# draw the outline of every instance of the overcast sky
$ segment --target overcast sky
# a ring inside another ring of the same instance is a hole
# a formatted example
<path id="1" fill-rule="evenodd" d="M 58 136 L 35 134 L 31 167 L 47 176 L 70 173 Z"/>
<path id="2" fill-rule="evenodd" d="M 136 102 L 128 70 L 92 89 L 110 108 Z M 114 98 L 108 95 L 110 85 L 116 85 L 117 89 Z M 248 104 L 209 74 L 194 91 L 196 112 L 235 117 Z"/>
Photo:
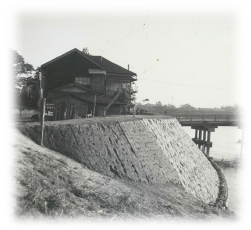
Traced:
<path id="1" fill-rule="evenodd" d="M 238 27 L 236 14 L 227 12 L 206 12 L 208 13 L 170 11 L 164 12 L 135 12 L 111 13 L 107 14 L 83 11 L 74 12 L 46 13 L 41 12 L 31 13 L 20 13 L 16 15 L 16 43 L 9 46 L 23 56 L 26 61 L 37 67 L 50 60 L 74 48 L 82 49 L 87 46 L 91 55 L 100 55 L 125 68 L 130 64 L 130 70 L 136 73 L 138 80 L 136 84 L 138 89 L 137 103 L 147 98 L 151 104 L 160 101 L 164 104 L 173 104 L 177 106 L 188 103 L 196 107 L 219 107 L 223 105 L 241 104 L 238 98 L 237 53 L 238 46 L 237 37 Z"/>

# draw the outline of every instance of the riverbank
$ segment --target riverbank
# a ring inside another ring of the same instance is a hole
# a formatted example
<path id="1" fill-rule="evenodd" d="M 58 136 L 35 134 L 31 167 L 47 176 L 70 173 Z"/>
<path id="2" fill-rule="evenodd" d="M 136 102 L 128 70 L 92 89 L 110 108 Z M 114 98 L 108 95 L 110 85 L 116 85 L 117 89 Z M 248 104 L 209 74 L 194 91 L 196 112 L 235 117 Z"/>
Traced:
<path id="1" fill-rule="evenodd" d="M 17 200 L 16 213 L 19 217 L 48 218 L 54 217 L 75 218 L 94 220 L 147 220 L 151 219 L 174 220 L 229 220 L 234 220 L 235 216 L 232 211 L 222 209 L 206 204 L 187 193 L 172 183 L 167 184 L 164 186 L 158 186 L 145 183 L 137 183 L 127 180 L 115 179 L 90 170 L 83 165 L 65 156 L 41 146 L 37 145 L 29 139 L 17 131 L 15 131 L 15 143 L 13 146 L 15 152 L 17 170 L 15 179 L 16 179 L 17 192 L 16 197 Z"/>
<path id="2" fill-rule="evenodd" d="M 227 160 L 221 159 L 223 160 L 214 159 L 214 161 L 221 169 L 225 170 L 230 169 L 228 170 L 233 169 L 237 170 L 240 169 L 241 165 L 241 163 L 240 159 L 239 159 L 235 158 L 237 159 Z"/>
<path id="3" fill-rule="evenodd" d="M 104 175 L 117 179 L 127 179 L 137 182 L 151 183 L 157 185 L 164 185 L 168 183 L 172 183 L 182 188 L 196 198 L 206 203 L 213 203 L 217 202 L 220 191 L 222 186 L 221 178 L 205 155 L 200 151 L 190 138 L 183 130 L 177 119 L 157 116 L 156 118 L 145 116 L 134 118 L 130 117 L 120 116 L 118 117 L 82 119 L 61 121 L 46 122 L 44 132 L 44 146 L 71 158 L 78 162 L 83 164 L 88 168 Z M 25 135 L 37 143 L 39 143 L 40 133 L 40 125 L 36 123 L 18 125 L 17 128 Z M 225 203 L 224 198 L 221 202 Z"/>
<path id="4" fill-rule="evenodd" d="M 211 137 L 213 144 L 212 148 L 210 150 L 210 157 L 213 157 L 214 162 L 220 167 L 227 181 L 228 187 L 228 208 L 233 211 L 238 215 L 241 206 L 239 189 L 241 181 L 241 171 L 242 167 L 241 162 L 241 145 L 238 141 L 241 137 L 241 130 L 236 127 L 218 127 L 211 135 Z M 182 127 L 189 136 L 193 138 L 195 134 L 193 130 L 189 127 Z"/>

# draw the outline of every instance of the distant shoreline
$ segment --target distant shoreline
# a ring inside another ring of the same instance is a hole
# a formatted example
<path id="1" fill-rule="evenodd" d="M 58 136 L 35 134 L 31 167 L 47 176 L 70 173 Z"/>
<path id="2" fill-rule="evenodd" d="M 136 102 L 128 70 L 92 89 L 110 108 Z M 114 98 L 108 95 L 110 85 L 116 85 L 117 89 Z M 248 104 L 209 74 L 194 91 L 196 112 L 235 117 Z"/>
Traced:
<path id="1" fill-rule="evenodd" d="M 214 159 L 214 161 L 219 167 L 223 169 L 234 168 L 236 169 L 240 167 L 241 163 L 239 159 L 237 158 L 232 160 L 228 160 L 222 159 L 223 160 Z"/>

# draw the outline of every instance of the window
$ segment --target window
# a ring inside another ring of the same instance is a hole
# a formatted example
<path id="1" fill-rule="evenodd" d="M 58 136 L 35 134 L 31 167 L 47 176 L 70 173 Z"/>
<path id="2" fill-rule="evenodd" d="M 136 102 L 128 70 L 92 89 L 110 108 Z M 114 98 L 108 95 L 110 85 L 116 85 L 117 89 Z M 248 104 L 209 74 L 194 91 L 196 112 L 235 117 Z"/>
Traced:
<path id="1" fill-rule="evenodd" d="M 75 82 L 76 82 L 83 85 L 90 85 L 91 81 L 90 83 L 90 77 L 75 77 Z"/>
<path id="2" fill-rule="evenodd" d="M 121 82 L 116 82 L 108 81 L 106 86 L 106 90 L 117 91 L 122 88 L 124 84 Z"/>

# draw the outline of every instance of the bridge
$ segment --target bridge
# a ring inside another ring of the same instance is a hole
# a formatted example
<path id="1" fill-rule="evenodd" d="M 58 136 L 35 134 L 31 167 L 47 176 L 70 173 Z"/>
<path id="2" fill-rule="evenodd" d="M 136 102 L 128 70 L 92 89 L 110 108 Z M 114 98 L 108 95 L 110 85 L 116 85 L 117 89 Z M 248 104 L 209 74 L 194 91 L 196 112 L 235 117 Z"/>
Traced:
<path id="1" fill-rule="evenodd" d="M 242 141 L 244 137 L 243 126 L 243 122 L 240 116 L 232 114 L 177 114 L 179 115 L 175 115 L 176 118 L 182 126 L 191 126 L 191 128 L 195 130 L 195 137 L 193 138 L 192 139 L 197 146 L 198 144 L 198 148 L 202 150 L 205 153 L 209 155 L 210 149 L 211 148 L 213 143 L 210 141 L 211 133 L 215 131 L 215 129 L 219 126 L 235 126 L 242 130 Z M 243 148 L 243 140 L 242 142 L 242 150 Z"/>
<path id="2" fill-rule="evenodd" d="M 208 115 L 202 114 L 191 114 L 187 115 L 183 114 L 178 114 L 180 115 L 175 115 L 175 116 L 181 125 L 184 126 L 204 125 L 205 124 L 215 126 L 238 126 L 240 129 L 242 126 L 242 119 L 239 117 L 241 116 L 230 114 L 232 115 L 226 114 L 206 114 Z"/>

